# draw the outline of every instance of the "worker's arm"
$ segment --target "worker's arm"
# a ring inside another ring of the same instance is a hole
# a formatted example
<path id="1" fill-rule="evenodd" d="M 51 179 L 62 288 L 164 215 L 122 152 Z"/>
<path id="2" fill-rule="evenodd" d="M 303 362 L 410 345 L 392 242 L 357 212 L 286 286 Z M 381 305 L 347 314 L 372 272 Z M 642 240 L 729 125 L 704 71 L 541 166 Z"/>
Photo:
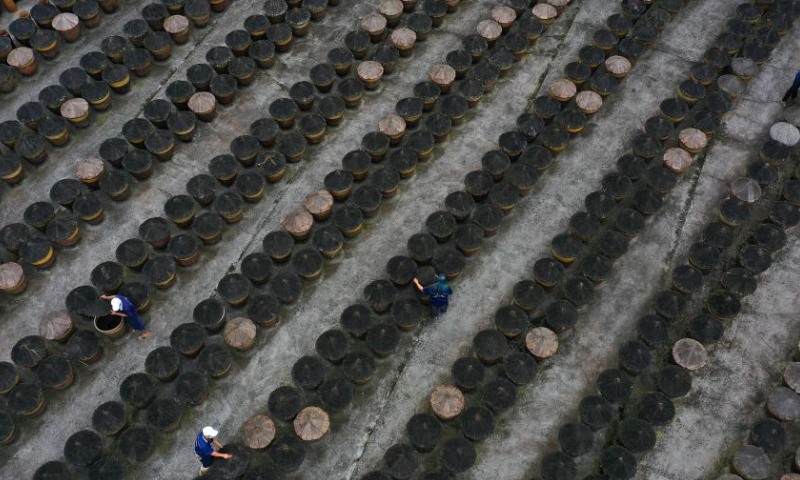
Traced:
<path id="1" fill-rule="evenodd" d="M 112 310 L 111 315 L 114 315 L 122 317 L 127 317 L 127 315 L 126 314 L 122 312 L 117 312 L 113 311 Z"/>
<path id="2" fill-rule="evenodd" d="M 107 300 L 111 300 L 114 296 L 112 295 L 108 295 L 102 294 L 98 297 L 101 299 Z"/>
<path id="3" fill-rule="evenodd" d="M 423 286 L 422 286 L 417 278 L 414 278 L 413 281 L 418 290 L 421 291 L 423 290 Z"/>
<path id="4" fill-rule="evenodd" d="M 232 458 L 232 455 L 218 452 L 214 451 L 216 452 L 212 452 L 211 456 L 214 457 L 226 459 L 226 460 Z"/>
<path id="5" fill-rule="evenodd" d="M 223 445 L 216 439 L 214 439 L 213 442 L 214 446 L 218 449 L 222 449 L 223 447 Z"/>

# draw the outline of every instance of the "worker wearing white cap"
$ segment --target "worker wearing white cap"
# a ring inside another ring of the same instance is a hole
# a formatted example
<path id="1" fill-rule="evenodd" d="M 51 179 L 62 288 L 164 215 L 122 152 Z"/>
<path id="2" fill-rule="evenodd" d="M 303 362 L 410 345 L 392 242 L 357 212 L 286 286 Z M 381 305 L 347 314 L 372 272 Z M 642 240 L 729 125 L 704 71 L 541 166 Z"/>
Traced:
<path id="1" fill-rule="evenodd" d="M 231 459 L 233 455 L 217 452 L 214 448 L 215 446 L 218 450 L 224 447 L 216 439 L 219 432 L 211 426 L 207 426 L 200 431 L 197 437 L 195 445 L 195 452 L 202 465 L 198 475 L 205 475 L 212 464 L 215 458 Z"/>
<path id="2" fill-rule="evenodd" d="M 143 322 L 139 316 L 138 311 L 131 301 L 122 295 L 102 295 L 99 297 L 105 300 L 110 300 L 111 306 L 111 315 L 119 316 L 124 318 L 130 327 L 140 333 L 139 338 L 146 338 L 151 333 L 146 328 Z"/>

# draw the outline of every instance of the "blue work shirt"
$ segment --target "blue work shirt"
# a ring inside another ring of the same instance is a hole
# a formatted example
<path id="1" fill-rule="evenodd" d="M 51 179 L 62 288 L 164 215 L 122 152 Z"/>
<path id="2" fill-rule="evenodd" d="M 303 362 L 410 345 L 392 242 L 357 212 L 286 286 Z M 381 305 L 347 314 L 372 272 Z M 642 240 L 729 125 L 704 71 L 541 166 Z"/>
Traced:
<path id="1" fill-rule="evenodd" d="M 195 453 L 204 461 L 210 460 L 214 451 L 213 444 L 214 439 L 207 440 L 201 431 L 198 435 L 196 440 L 195 447 Z"/>
<path id="2" fill-rule="evenodd" d="M 423 288 L 423 293 L 431 297 L 431 305 L 439 307 L 447 305 L 449 300 L 449 296 L 453 293 L 451 288 L 445 283 L 440 283 L 439 282 Z"/>

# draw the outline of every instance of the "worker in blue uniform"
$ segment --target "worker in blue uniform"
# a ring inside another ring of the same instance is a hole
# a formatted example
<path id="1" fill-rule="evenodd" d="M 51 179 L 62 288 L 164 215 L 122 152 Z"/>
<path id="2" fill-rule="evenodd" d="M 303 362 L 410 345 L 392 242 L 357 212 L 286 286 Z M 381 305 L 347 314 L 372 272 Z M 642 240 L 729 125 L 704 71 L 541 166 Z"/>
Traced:
<path id="1" fill-rule="evenodd" d="M 135 305 L 129 299 L 122 295 L 102 295 L 99 297 L 105 300 L 110 300 L 111 306 L 111 315 L 123 317 L 130 327 L 139 333 L 139 338 L 142 339 L 150 335 L 150 331 L 146 329 L 146 327 L 139 315 Z"/>
<path id="2" fill-rule="evenodd" d="M 449 297 L 453 292 L 449 285 L 447 283 L 445 274 L 439 274 L 436 282 L 427 286 L 422 286 L 418 279 L 414 277 L 414 283 L 419 291 L 430 297 L 431 315 L 435 318 L 446 312 L 449 304 Z"/>
<path id="3" fill-rule="evenodd" d="M 219 432 L 211 426 L 206 426 L 198 433 L 195 444 L 195 453 L 202 464 L 198 475 L 203 475 L 207 473 L 215 458 L 221 458 L 227 460 L 232 458 L 231 454 L 222 453 L 217 451 L 223 447 L 216 438 Z"/>

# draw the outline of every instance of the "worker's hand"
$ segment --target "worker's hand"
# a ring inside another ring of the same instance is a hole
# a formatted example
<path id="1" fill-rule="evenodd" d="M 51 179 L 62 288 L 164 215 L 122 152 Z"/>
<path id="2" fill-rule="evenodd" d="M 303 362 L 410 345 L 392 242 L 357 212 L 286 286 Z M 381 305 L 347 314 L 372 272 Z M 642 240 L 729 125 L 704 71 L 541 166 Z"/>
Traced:
<path id="1" fill-rule="evenodd" d="M 417 278 L 414 278 L 413 281 L 415 285 L 416 285 L 419 290 L 422 290 L 423 287 L 422 286 Z"/>
<path id="2" fill-rule="evenodd" d="M 233 455 L 231 454 L 225 454 L 224 458 L 227 460 L 231 459 L 232 457 L 233 459 Z"/>

